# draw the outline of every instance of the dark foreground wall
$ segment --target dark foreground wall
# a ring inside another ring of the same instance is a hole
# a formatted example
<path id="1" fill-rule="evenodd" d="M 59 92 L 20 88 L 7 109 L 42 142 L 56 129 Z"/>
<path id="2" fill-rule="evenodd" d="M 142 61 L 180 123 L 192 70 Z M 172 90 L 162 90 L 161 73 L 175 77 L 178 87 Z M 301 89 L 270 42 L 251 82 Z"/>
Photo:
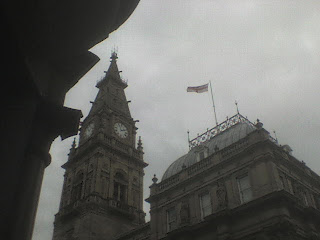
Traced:
<path id="1" fill-rule="evenodd" d="M 1 163 L 0 186 L 2 190 L 1 198 L 0 223 L 1 234 L 5 239 L 24 240 L 31 239 L 33 227 L 44 170 L 50 164 L 51 158 L 49 152 L 52 141 L 60 135 L 64 139 L 77 133 L 81 111 L 63 107 L 64 98 L 67 91 L 100 59 L 87 50 L 93 46 L 108 37 L 108 35 L 126 21 L 137 5 L 139 0 L 48 1 L 29 1 L 1 1 L 1 10 L 2 50 L 1 76 L 2 82 L 1 97 L 3 108 L 1 116 Z"/>

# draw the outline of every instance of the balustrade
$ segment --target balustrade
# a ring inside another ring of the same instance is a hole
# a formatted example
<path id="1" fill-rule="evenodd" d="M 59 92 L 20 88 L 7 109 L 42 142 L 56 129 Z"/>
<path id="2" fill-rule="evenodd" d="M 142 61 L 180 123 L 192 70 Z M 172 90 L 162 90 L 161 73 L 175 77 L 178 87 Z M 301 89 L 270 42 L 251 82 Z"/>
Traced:
<path id="1" fill-rule="evenodd" d="M 160 185 L 158 186 L 160 190 L 164 189 L 178 182 L 179 180 L 179 174 L 177 174 L 165 180 L 158 184 Z"/>

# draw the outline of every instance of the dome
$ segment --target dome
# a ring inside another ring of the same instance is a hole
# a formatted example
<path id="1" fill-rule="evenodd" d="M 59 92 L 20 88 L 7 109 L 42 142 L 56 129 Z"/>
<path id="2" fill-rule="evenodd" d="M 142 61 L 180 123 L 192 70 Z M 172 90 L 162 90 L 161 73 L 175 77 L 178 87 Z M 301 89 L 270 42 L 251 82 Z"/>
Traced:
<path id="1" fill-rule="evenodd" d="M 182 170 L 183 166 L 188 167 L 196 163 L 197 161 L 197 152 L 202 149 L 208 149 L 208 156 L 212 155 L 215 151 L 216 147 L 220 150 L 229 146 L 236 142 L 245 137 L 250 133 L 257 129 L 253 124 L 247 122 L 240 122 L 227 129 L 221 133 L 215 136 L 211 139 L 205 142 L 198 146 L 193 148 L 185 155 L 179 158 L 170 165 L 165 172 L 162 178 L 162 181 L 174 175 Z"/>

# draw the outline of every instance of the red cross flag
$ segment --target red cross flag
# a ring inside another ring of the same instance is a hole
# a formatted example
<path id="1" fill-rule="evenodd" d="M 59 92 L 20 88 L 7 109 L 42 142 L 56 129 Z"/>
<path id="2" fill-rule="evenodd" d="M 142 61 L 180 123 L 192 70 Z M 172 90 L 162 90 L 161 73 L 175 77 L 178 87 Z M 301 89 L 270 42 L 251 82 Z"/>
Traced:
<path id="1" fill-rule="evenodd" d="M 189 87 L 187 88 L 187 92 L 193 92 L 200 93 L 207 92 L 208 90 L 208 83 L 200 86 Z"/>

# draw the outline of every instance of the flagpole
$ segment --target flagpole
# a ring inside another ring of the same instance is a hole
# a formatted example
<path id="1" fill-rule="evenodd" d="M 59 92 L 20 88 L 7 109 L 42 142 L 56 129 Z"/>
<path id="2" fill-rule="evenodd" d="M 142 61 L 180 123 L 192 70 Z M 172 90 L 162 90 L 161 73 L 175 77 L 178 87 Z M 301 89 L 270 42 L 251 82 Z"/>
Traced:
<path id="1" fill-rule="evenodd" d="M 211 95 L 213 107 L 215 120 L 216 124 L 217 127 L 218 125 L 218 123 L 216 113 L 214 101 L 212 87 L 211 79 L 209 82 L 210 84 Z"/>

